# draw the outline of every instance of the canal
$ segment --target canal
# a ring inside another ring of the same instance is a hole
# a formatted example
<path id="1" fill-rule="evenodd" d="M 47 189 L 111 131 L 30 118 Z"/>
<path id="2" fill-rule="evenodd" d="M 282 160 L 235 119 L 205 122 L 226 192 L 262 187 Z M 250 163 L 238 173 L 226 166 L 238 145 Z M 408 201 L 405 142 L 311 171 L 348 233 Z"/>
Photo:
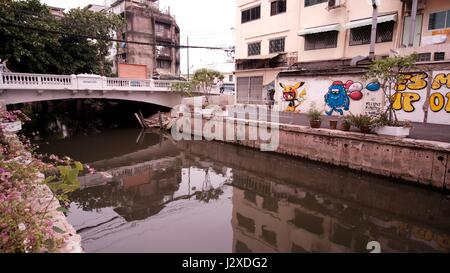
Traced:
<path id="1" fill-rule="evenodd" d="M 97 173 L 80 177 L 81 188 L 72 194 L 68 220 L 82 237 L 82 244 L 86 252 L 311 252 L 368 252 L 367 243 L 373 241 L 379 242 L 382 252 L 450 252 L 450 200 L 448 195 L 426 189 L 396 183 L 392 180 L 320 164 L 216 142 L 194 141 L 174 142 L 170 135 L 156 131 L 144 131 L 121 127 L 94 133 L 84 133 L 64 138 L 39 139 L 39 152 L 65 155 L 88 164 L 95 169 Z"/>

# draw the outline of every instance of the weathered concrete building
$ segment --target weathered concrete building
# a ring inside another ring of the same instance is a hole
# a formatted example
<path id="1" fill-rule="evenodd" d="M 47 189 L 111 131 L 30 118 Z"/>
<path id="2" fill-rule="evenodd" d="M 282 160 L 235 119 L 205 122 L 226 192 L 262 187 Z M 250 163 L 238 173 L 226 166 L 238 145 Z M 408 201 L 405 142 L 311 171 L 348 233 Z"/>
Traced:
<path id="1" fill-rule="evenodd" d="M 237 103 L 264 104 L 268 102 L 267 90 L 280 88 L 273 82 L 281 71 L 292 70 L 303 72 L 328 69 L 339 71 L 349 67 L 353 60 L 356 64 L 369 54 L 373 7 L 370 0 L 281 0 L 273 1 L 251 0 L 238 0 L 236 4 L 236 59 Z M 417 0 L 417 7 L 413 4 L 416 0 L 394 0 L 390 1 L 379 1 L 375 53 L 377 58 L 393 55 L 403 55 L 415 52 L 419 53 L 419 61 L 423 64 L 440 65 L 433 70 L 440 70 L 450 63 L 450 1 L 432 0 Z M 416 20 L 412 30 L 411 17 L 415 14 Z M 274 98 L 281 98 L 278 93 Z"/>
<path id="2" fill-rule="evenodd" d="M 124 28 L 117 33 L 117 38 L 121 40 L 132 41 L 138 43 L 128 43 L 122 42 L 117 45 L 116 60 L 116 64 L 130 64 L 147 65 L 147 70 L 148 78 L 157 77 L 163 79 L 169 79 L 178 78 L 180 74 L 180 52 L 179 48 L 180 40 L 180 30 L 174 18 L 169 11 L 162 11 L 159 7 L 158 0 L 118 0 L 111 4 L 109 11 L 120 15 L 124 18 L 126 23 Z"/>

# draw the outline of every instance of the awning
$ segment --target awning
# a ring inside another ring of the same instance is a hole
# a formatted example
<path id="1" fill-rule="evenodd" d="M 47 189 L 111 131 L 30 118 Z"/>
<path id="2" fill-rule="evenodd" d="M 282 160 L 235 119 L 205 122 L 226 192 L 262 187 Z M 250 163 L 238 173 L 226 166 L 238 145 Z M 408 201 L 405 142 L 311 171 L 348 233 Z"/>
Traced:
<path id="1" fill-rule="evenodd" d="M 318 27 L 306 28 L 298 33 L 299 36 L 302 36 L 310 34 L 326 32 L 331 31 L 339 31 L 340 29 L 340 24 L 333 24 L 331 25 L 322 26 Z"/>
<path id="2" fill-rule="evenodd" d="M 368 19 L 355 20 L 348 23 L 343 26 L 347 29 L 350 29 L 365 26 L 372 25 L 372 18 L 366 18 Z M 397 21 L 397 14 L 389 14 L 391 15 L 387 15 L 379 16 L 377 19 L 377 24 L 385 22 L 393 21 Z"/>
<path id="3" fill-rule="evenodd" d="M 245 58 L 241 58 L 237 60 L 257 60 L 272 59 L 280 55 L 280 53 L 274 53 L 266 55 L 261 55 L 249 56 Z"/>

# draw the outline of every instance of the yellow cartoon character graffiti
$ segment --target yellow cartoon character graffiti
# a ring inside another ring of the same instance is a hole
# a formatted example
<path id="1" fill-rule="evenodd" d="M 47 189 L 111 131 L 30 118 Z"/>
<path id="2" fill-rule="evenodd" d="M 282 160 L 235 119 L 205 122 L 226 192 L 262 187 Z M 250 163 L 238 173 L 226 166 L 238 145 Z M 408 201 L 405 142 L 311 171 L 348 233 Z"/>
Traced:
<path id="1" fill-rule="evenodd" d="M 288 106 L 285 110 L 285 112 L 298 112 L 297 108 L 305 101 L 306 93 L 306 89 L 304 89 L 299 94 L 298 89 L 301 87 L 306 83 L 304 82 L 299 82 L 292 86 L 288 85 L 284 85 L 283 83 L 280 83 L 280 85 L 283 89 L 283 99 L 290 104 Z"/>

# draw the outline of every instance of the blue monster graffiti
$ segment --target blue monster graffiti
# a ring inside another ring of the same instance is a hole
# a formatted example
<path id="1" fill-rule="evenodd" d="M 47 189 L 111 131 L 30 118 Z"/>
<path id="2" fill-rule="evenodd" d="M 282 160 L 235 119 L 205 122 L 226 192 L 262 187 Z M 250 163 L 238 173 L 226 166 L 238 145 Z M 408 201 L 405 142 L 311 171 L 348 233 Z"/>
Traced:
<path id="1" fill-rule="evenodd" d="M 329 106 L 330 110 L 325 112 L 328 116 L 332 116 L 333 112 L 337 112 L 341 115 L 343 115 L 343 110 L 349 110 L 350 103 L 350 99 L 348 95 L 345 87 L 343 82 L 341 81 L 334 81 L 325 95 L 325 103 Z"/>

